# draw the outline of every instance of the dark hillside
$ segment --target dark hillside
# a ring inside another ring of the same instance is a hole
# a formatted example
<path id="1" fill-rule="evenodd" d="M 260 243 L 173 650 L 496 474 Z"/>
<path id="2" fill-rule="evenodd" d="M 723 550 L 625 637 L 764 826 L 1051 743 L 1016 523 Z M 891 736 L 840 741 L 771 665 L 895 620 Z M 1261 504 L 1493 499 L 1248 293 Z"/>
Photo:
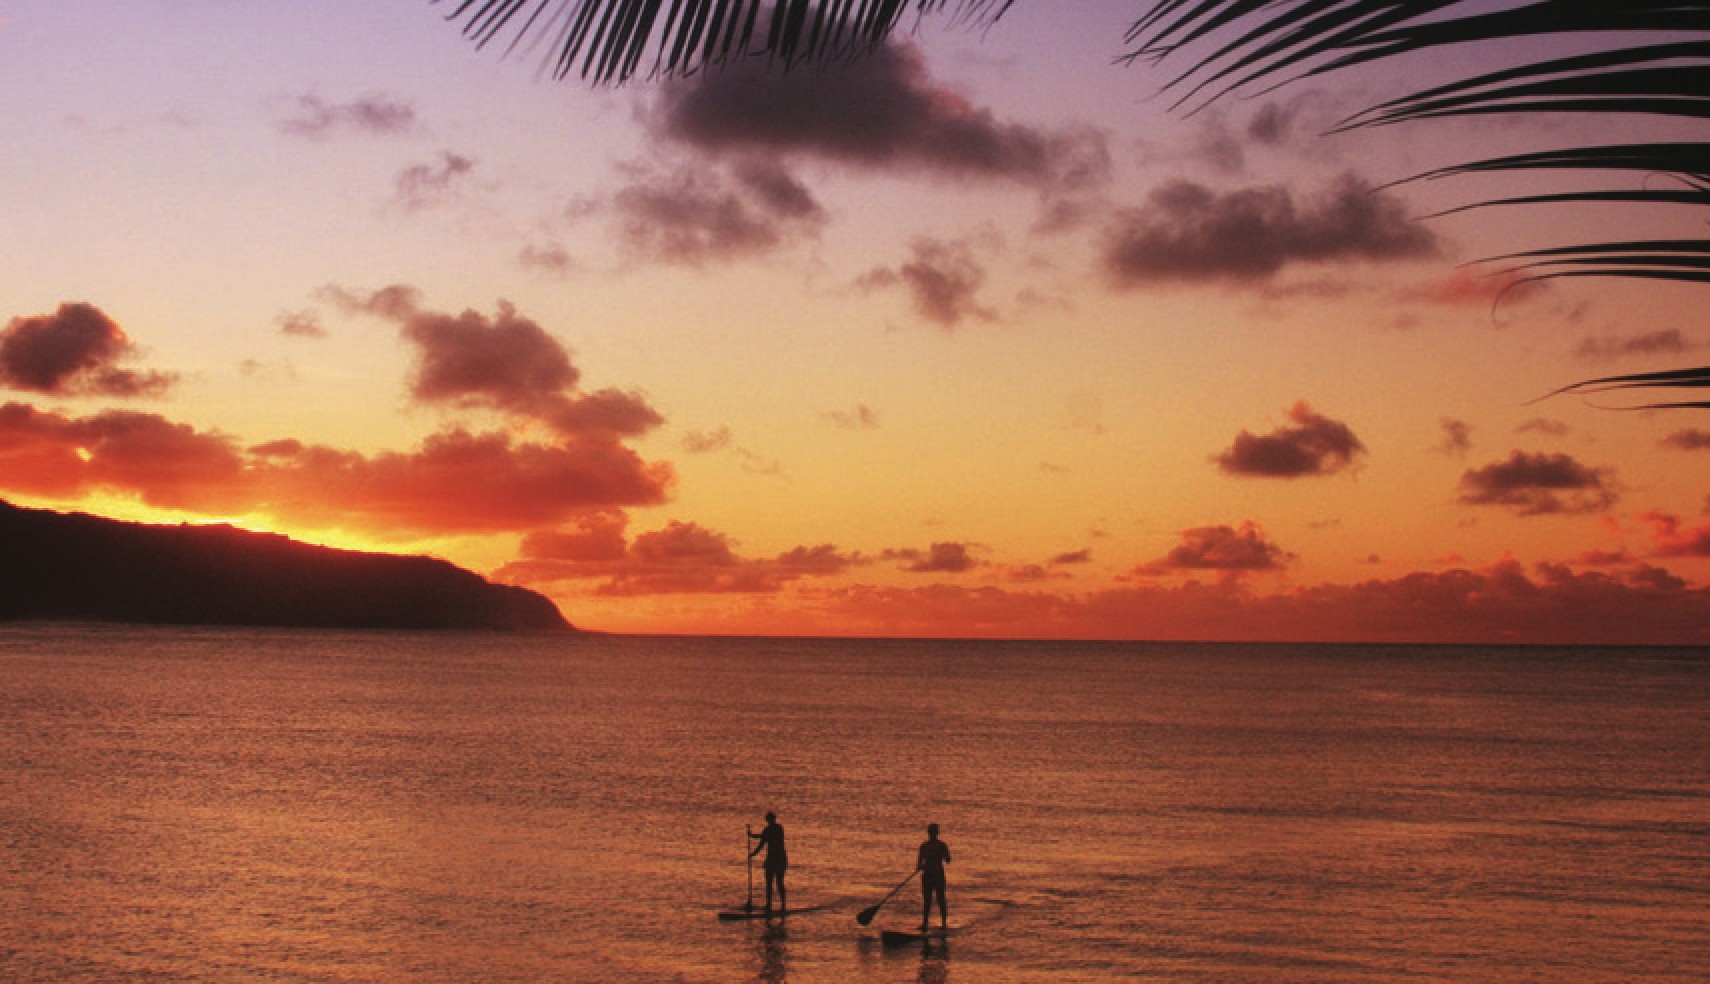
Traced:
<path id="1" fill-rule="evenodd" d="M 307 545 L 279 535 L 248 532 L 228 526 L 157 526 L 22 508 L 0 501 L 0 620 L 74 620 L 174 624 L 245 625 L 339 628 L 496 629 L 571 629 L 550 600 L 527 589 L 490 583 L 474 573 L 434 558 L 357 552 Z"/>

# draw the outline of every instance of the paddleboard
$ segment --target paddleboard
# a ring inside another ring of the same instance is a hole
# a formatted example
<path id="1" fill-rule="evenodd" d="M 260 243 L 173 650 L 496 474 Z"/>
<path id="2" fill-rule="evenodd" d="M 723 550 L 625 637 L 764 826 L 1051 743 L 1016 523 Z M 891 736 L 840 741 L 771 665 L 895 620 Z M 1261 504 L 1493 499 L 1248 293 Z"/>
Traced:
<path id="1" fill-rule="evenodd" d="M 887 946 L 898 946 L 941 941 L 954 934 L 955 930 L 939 929 L 930 929 L 925 931 L 907 931 L 887 930 L 881 931 L 881 942 Z"/>
<path id="2" fill-rule="evenodd" d="M 778 918 L 823 910 L 829 907 L 825 905 L 814 905 L 810 906 L 795 907 L 785 910 L 767 910 L 763 908 L 725 910 L 717 912 L 717 918 L 722 921 L 736 921 Z"/>

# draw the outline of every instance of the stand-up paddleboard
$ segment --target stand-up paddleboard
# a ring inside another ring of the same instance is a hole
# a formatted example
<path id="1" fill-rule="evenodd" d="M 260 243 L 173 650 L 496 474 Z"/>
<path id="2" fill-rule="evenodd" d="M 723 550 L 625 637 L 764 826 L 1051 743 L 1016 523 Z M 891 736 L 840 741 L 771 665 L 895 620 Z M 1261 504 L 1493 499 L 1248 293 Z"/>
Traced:
<path id="1" fill-rule="evenodd" d="M 825 905 L 812 905 L 791 908 L 784 910 L 767 910 L 763 908 L 725 910 L 717 912 L 717 918 L 721 921 L 736 921 L 780 918 L 823 910 L 830 907 Z"/>
<path id="2" fill-rule="evenodd" d="M 882 944 L 886 946 L 899 946 L 928 943 L 942 941 L 955 934 L 955 929 L 929 929 L 924 931 L 911 931 L 883 930 L 880 935 Z"/>

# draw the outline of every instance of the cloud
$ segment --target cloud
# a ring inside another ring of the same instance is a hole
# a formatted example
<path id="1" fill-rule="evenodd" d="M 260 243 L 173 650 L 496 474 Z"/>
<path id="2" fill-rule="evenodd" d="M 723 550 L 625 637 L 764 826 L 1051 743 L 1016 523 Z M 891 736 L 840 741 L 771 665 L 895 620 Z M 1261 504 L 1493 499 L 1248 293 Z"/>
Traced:
<path id="1" fill-rule="evenodd" d="M 560 276 L 568 275 L 577 269 L 577 263 L 563 246 L 555 244 L 540 246 L 529 244 L 518 254 L 517 261 L 524 269 Z"/>
<path id="2" fill-rule="evenodd" d="M 824 592 L 799 626 L 851 636 L 895 636 L 1012 638 L 1044 635 L 1090 639 L 1362 642 L 1366 643 L 1710 645 L 1710 589 L 1692 588 L 1658 568 L 1645 567 L 1622 573 L 1595 571 L 1576 573 L 1562 565 L 1538 565 L 1529 572 L 1510 559 L 1482 570 L 1454 569 L 1344 585 L 1316 585 L 1260 597 L 1238 580 L 1172 585 L 1148 582 L 1075 596 L 1046 592 L 944 584 L 906 588 L 861 585 Z"/>
<path id="3" fill-rule="evenodd" d="M 1710 431 L 1696 428 L 1688 428 L 1676 431 L 1665 437 L 1659 442 L 1662 447 L 1685 451 L 1693 451 L 1710 450 Z"/>
<path id="4" fill-rule="evenodd" d="M 94 305 L 83 302 L 63 302 L 54 313 L 15 318 L 0 332 L 0 387 L 57 396 L 101 396 L 126 398 L 162 395 L 178 381 L 176 374 L 164 372 L 141 372 L 117 368 L 116 363 L 135 354 L 136 348 L 119 325 Z"/>
<path id="5" fill-rule="evenodd" d="M 531 534 L 523 539 L 519 559 L 502 567 L 496 576 L 514 583 L 534 585 L 569 581 L 598 580 L 597 594 L 609 596 L 692 594 L 770 594 L 799 579 L 834 576 L 865 560 L 828 544 L 796 547 L 770 558 L 743 558 L 730 537 L 692 522 L 671 521 L 665 528 L 627 538 L 622 514 L 601 513 L 584 518 L 572 529 Z"/>
<path id="6" fill-rule="evenodd" d="M 691 431 L 685 434 L 682 440 L 683 449 L 692 454 L 708 453 L 729 448 L 735 443 L 730 427 L 725 426 L 709 432 Z"/>
<path id="7" fill-rule="evenodd" d="M 234 487 L 242 477 L 243 462 L 234 440 L 216 433 L 203 433 L 155 414 L 113 410 L 80 419 L 39 410 L 16 401 L 0 407 L 0 488 L 10 492 L 68 499 L 96 489 L 134 493 L 152 506 L 219 512 L 242 500 Z"/>
<path id="8" fill-rule="evenodd" d="M 1439 422 L 1444 435 L 1437 449 L 1443 453 L 1463 457 L 1471 448 L 1471 425 L 1459 419 L 1444 417 Z"/>
<path id="9" fill-rule="evenodd" d="M 1564 437 L 1569 433 L 1570 429 L 1566 423 L 1545 418 L 1531 418 L 1516 426 L 1515 433 L 1537 433 L 1550 437 Z"/>
<path id="10" fill-rule="evenodd" d="M 1109 173 L 1109 154 L 1102 136 L 1092 131 L 1052 131 L 999 121 L 960 93 L 931 79 L 919 50 L 905 43 L 893 43 L 833 71 L 782 73 L 758 60 L 749 60 L 666 87 L 648 122 L 656 135 L 708 152 L 755 156 L 800 155 L 845 165 L 913 170 L 950 180 L 982 179 L 1014 181 L 1042 189 L 1074 188 L 1101 182 Z"/>
<path id="11" fill-rule="evenodd" d="M 328 335 L 317 311 L 310 310 L 299 311 L 282 313 L 277 317 L 276 322 L 282 334 L 289 336 L 313 338 L 323 338 Z"/>
<path id="12" fill-rule="evenodd" d="M 112 412 L 76 419 L 11 402 L 0 409 L 0 490 L 64 498 L 95 492 L 130 495 L 151 506 L 220 515 L 253 514 L 315 529 L 352 529 L 382 535 L 510 532 L 554 525 L 591 511 L 662 503 L 674 478 L 668 464 L 647 464 L 628 449 L 612 443 L 583 442 L 561 446 L 520 441 L 501 433 L 479 434 L 456 428 L 428 437 L 416 451 L 364 454 L 280 439 L 242 450 L 234 439 L 150 414 Z"/>
<path id="13" fill-rule="evenodd" d="M 406 211 L 419 211 L 438 206 L 454 198 L 475 168 L 474 159 L 447 151 L 442 151 L 437 163 L 412 165 L 401 172 L 395 178 L 393 204 Z"/>
<path id="14" fill-rule="evenodd" d="M 1609 508 L 1618 500 L 1610 469 L 1584 465 L 1568 455 L 1513 451 L 1509 459 L 1465 472 L 1460 479 L 1460 502 L 1477 505 L 1496 505 L 1513 508 L 1521 517 L 1561 513 L 1590 513 Z"/>
<path id="15" fill-rule="evenodd" d="M 986 278 L 986 270 L 976 261 L 967 243 L 956 241 L 948 242 L 922 237 L 913 243 L 911 259 L 894 268 L 877 268 L 858 278 L 857 285 L 865 290 L 899 286 L 908 291 L 919 314 L 928 321 L 947 329 L 955 328 L 969 318 L 988 322 L 996 319 L 996 314 L 978 301 L 978 292 Z"/>
<path id="16" fill-rule="evenodd" d="M 736 260 L 770 253 L 792 242 L 817 233 L 827 216 L 809 189 L 775 163 L 756 164 L 744 162 L 728 173 L 704 166 L 682 166 L 664 173 L 646 164 L 629 166 L 630 184 L 613 194 L 601 208 L 614 216 L 621 241 L 632 256 L 655 262 L 693 267 Z"/>
<path id="17" fill-rule="evenodd" d="M 324 138 L 339 132 L 352 132 L 383 136 L 407 134 L 417 127 L 417 118 L 413 106 L 401 100 L 383 95 L 369 95 L 343 103 L 331 103 L 312 93 L 297 97 L 290 114 L 279 121 L 279 128 L 288 134 L 317 139 Z"/>
<path id="18" fill-rule="evenodd" d="M 1251 522 L 1243 522 L 1239 528 L 1223 525 L 1198 527 L 1180 531 L 1181 542 L 1163 557 L 1135 568 L 1133 573 L 1140 576 L 1149 576 L 1198 571 L 1216 571 L 1232 577 L 1251 572 L 1280 570 L 1296 557 L 1269 541 L 1261 527 Z"/>
<path id="19" fill-rule="evenodd" d="M 1349 467 L 1356 455 L 1365 453 L 1365 447 L 1347 425 L 1314 412 L 1306 402 L 1300 400 L 1289 410 L 1288 416 L 1294 423 L 1262 436 L 1242 430 L 1230 449 L 1213 457 L 1225 473 L 1247 476 L 1287 478 L 1333 474 Z"/>
<path id="20" fill-rule="evenodd" d="M 1654 509 L 1640 515 L 1640 519 L 1650 524 L 1653 543 L 1656 555 L 1664 557 L 1710 558 L 1710 524 L 1687 528 L 1678 517 Z"/>
<path id="21" fill-rule="evenodd" d="M 1316 199 L 1301 202 L 1285 187 L 1262 187 L 1223 192 L 1183 179 L 1153 191 L 1144 207 L 1123 210 L 1105 245 L 1105 269 L 1118 287 L 1165 283 L 1186 284 L 1225 283 L 1259 285 L 1292 264 L 1416 259 L 1438 254 L 1436 238 L 1421 224 L 1409 217 L 1400 201 L 1347 174 Z"/>
<path id="22" fill-rule="evenodd" d="M 81 419 L 43 412 L 22 403 L 7 404 L 0 416 L 0 489 L 64 498 L 96 491 L 136 497 L 149 505 L 221 515 L 254 515 L 313 529 L 353 529 L 380 535 L 511 532 L 556 525 L 589 512 L 663 503 L 675 478 L 668 464 L 645 462 L 622 442 L 658 427 L 664 420 L 640 395 L 613 390 L 579 391 L 580 371 L 555 339 L 504 301 L 492 317 L 471 310 L 453 315 L 425 309 L 415 288 L 398 285 L 369 293 L 329 286 L 320 295 L 341 309 L 393 320 L 418 356 L 410 393 L 421 404 L 497 414 L 518 433 L 449 426 L 410 451 L 365 454 L 280 438 L 241 449 L 234 439 L 149 414 L 111 412 Z M 65 366 L 96 365 L 119 349 L 117 328 L 85 312 L 82 321 L 99 328 L 72 351 L 99 355 L 64 361 Z M 44 377 L 64 383 L 72 371 L 62 367 Z M 543 440 L 518 436 L 545 428 Z"/>
<path id="23" fill-rule="evenodd" d="M 1573 354 L 1586 360 L 1607 361 L 1633 355 L 1680 355 L 1690 351 L 1696 347 L 1677 329 L 1653 331 L 1624 337 L 1610 335 L 1584 338 Z"/>
<path id="24" fill-rule="evenodd" d="M 957 542 L 935 542 L 925 551 L 914 548 L 894 548 L 883 551 L 880 560 L 902 562 L 901 570 L 911 573 L 965 573 L 981 565 L 972 555 L 968 544 Z"/>
<path id="25" fill-rule="evenodd" d="M 1482 272 L 1468 266 L 1451 270 L 1437 279 L 1398 291 L 1400 300 L 1449 307 L 1490 307 L 1500 300 L 1519 301 L 1530 298 L 1547 290 L 1548 284 L 1523 280 L 1523 274 L 1510 271 Z"/>
<path id="26" fill-rule="evenodd" d="M 535 321 L 520 314 L 512 304 L 502 300 L 491 317 L 469 309 L 455 315 L 423 309 L 419 290 L 406 285 L 397 285 L 368 293 L 330 286 L 321 295 L 342 308 L 397 322 L 403 338 L 415 346 L 418 356 L 410 393 L 419 402 L 469 410 L 495 411 L 517 420 L 546 424 L 562 439 L 600 443 L 644 435 L 664 422 L 641 394 L 608 389 L 587 393 L 576 390 L 582 375 L 562 345 Z"/>
<path id="27" fill-rule="evenodd" d="M 1092 557 L 1090 548 L 1076 551 L 1063 553 L 1055 556 L 1048 562 L 1051 566 L 1074 565 L 1091 563 Z"/>
<path id="28" fill-rule="evenodd" d="M 878 415 L 867 404 L 858 404 L 850 411 L 830 411 L 821 415 L 836 426 L 847 430 L 870 430 L 879 428 Z"/>

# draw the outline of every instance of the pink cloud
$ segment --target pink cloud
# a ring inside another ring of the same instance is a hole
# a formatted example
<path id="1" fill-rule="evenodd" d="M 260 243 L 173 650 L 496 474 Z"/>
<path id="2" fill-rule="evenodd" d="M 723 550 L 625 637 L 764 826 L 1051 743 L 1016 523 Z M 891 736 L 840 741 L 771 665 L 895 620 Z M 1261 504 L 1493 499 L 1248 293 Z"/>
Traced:
<path id="1" fill-rule="evenodd" d="M 418 450 L 367 455 L 284 439 L 260 443 L 245 452 L 232 438 L 148 414 L 112 411 L 78 419 L 11 402 L 0 409 L 0 491 L 68 498 L 97 491 L 131 495 L 152 506 L 212 514 L 253 513 L 270 516 L 287 525 L 360 530 L 385 535 L 506 532 L 553 525 L 590 512 L 664 502 L 674 476 L 668 465 L 645 463 L 633 452 L 614 443 L 580 442 L 561 446 L 520 442 L 503 433 L 475 434 L 456 428 L 427 438 Z"/>

